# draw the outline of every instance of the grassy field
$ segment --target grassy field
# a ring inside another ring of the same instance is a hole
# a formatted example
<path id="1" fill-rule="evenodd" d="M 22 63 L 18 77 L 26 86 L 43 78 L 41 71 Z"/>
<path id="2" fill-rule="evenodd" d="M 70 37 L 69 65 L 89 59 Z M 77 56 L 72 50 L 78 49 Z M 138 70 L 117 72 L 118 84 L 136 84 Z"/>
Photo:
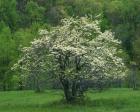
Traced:
<path id="1" fill-rule="evenodd" d="M 82 104 L 72 105 L 61 102 L 62 98 L 63 100 L 63 95 L 62 91 L 60 91 L 50 90 L 43 93 L 35 93 L 32 91 L 18 91 L 4 92 L 0 92 L 0 112 L 140 112 L 140 91 L 135 91 L 128 89 L 111 89 L 100 93 L 92 91 L 88 91 L 86 94 L 89 100 Z"/>

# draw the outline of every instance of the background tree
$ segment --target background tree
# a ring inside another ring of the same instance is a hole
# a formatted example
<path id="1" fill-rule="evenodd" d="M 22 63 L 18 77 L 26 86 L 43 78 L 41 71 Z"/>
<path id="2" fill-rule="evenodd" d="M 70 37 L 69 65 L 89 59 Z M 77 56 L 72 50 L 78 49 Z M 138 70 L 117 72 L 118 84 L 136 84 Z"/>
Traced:
<path id="1" fill-rule="evenodd" d="M 31 1 L 29 1 L 28 3 L 27 1 L 26 9 L 25 9 L 28 17 L 31 24 L 34 22 L 39 22 L 40 20 L 40 23 L 43 18 L 45 10 L 45 8 L 40 6 L 35 2 Z"/>
<path id="2" fill-rule="evenodd" d="M 16 6 L 16 0 L 9 0 L 11 1 L 7 0 L 0 0 L 0 21 L 6 22 L 4 23 L 12 30 L 10 31 L 15 31 L 17 27 L 17 22 L 19 18 L 17 13 Z"/>
<path id="3" fill-rule="evenodd" d="M 3 23 L 5 22 L 1 22 L 0 25 L 0 46 L 1 44 L 0 51 L 0 88 L 4 90 L 8 90 L 10 89 L 12 85 L 11 82 L 13 81 L 11 81 L 13 73 L 12 73 L 11 69 L 10 69 L 15 59 L 14 58 L 16 55 L 14 53 L 16 49 L 15 47 L 15 43 L 13 39 L 12 40 L 12 35 L 9 27 L 8 27 Z"/>

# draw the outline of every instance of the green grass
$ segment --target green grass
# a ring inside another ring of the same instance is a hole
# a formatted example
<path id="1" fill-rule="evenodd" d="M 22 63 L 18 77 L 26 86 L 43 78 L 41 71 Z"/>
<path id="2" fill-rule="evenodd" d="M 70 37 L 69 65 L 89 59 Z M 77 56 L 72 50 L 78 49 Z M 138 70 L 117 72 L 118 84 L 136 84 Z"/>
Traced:
<path id="1" fill-rule="evenodd" d="M 63 102 L 61 102 L 63 98 L 63 94 L 62 91 L 50 90 L 47 91 L 43 93 L 35 93 L 32 91 L 18 91 L 4 92 L 0 92 L 0 112 L 140 112 L 140 91 L 134 91 L 130 89 L 111 89 L 100 93 L 92 91 L 88 91 L 85 95 L 89 98 L 88 99 L 85 103 L 80 104 L 76 104 L 70 105 L 71 104 L 66 104 Z"/>

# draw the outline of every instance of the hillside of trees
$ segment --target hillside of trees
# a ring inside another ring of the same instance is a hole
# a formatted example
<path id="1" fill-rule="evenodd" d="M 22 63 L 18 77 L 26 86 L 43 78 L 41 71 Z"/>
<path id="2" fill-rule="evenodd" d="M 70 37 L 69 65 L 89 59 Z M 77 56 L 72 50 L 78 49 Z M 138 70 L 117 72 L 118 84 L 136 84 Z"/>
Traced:
<path id="1" fill-rule="evenodd" d="M 105 82 L 101 83 L 92 84 L 95 82 L 85 82 L 85 83 L 101 89 L 104 88 L 101 86 L 112 87 L 131 87 L 137 90 L 140 86 L 140 30 L 140 0 L 0 0 L 0 90 L 4 91 L 9 90 L 15 90 L 30 89 L 34 88 L 32 84 L 33 82 L 29 79 L 32 77 L 29 77 L 27 83 L 23 84 L 23 80 L 21 76 L 23 72 L 17 71 L 19 70 L 14 71 L 11 69 L 21 56 L 22 55 L 21 48 L 31 46 L 30 42 L 39 37 L 39 29 L 45 29 L 50 30 L 54 27 L 61 25 L 61 19 L 65 18 L 74 17 L 81 17 L 86 16 L 94 18 L 99 20 L 100 22 L 101 31 L 103 32 L 107 30 L 111 30 L 115 34 L 115 38 L 122 42 L 121 47 L 124 51 L 121 55 L 123 58 L 127 67 L 129 68 L 129 72 L 125 80 L 117 79 L 113 81 L 106 84 Z M 46 81 L 49 77 L 45 77 L 42 83 L 42 87 L 46 88 L 47 87 L 56 88 L 60 88 L 57 86 L 58 80 L 52 80 Z"/>

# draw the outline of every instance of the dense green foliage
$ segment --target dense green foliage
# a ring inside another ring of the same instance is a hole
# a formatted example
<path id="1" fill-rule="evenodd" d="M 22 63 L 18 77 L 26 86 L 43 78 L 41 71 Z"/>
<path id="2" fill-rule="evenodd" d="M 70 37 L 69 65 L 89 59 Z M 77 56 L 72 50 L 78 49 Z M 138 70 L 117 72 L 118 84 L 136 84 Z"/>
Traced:
<path id="1" fill-rule="evenodd" d="M 21 53 L 19 49 L 23 46 L 29 46 L 29 43 L 35 38 L 37 38 L 38 30 L 44 28 L 49 29 L 53 26 L 60 24 L 60 20 L 65 17 L 74 16 L 83 16 L 87 15 L 95 17 L 94 16 L 101 15 L 97 17 L 102 21 L 100 25 L 103 31 L 107 29 L 112 29 L 113 32 L 115 32 L 116 37 L 122 41 L 122 46 L 125 51 L 124 55 L 127 66 L 131 68 L 131 62 L 135 62 L 137 66 L 134 70 L 137 72 L 132 76 L 128 77 L 128 79 L 125 83 L 125 85 L 130 86 L 135 82 L 136 85 L 139 85 L 138 80 L 137 83 L 134 77 L 139 77 L 140 61 L 140 35 L 139 31 L 140 27 L 140 14 L 139 16 L 140 8 L 140 0 L 0 0 L 0 89 L 4 90 L 19 89 L 19 85 L 21 84 L 21 80 L 19 77 L 20 74 L 16 71 L 15 73 L 10 69 L 20 56 Z"/>
<path id="2" fill-rule="evenodd" d="M 62 91 L 54 90 L 48 90 L 41 94 L 37 94 L 32 91 L 18 91 L 4 92 L 0 92 L 0 112 L 28 112 L 26 111 L 33 112 L 47 112 L 45 111 L 54 112 L 94 112 L 130 112 L 134 111 L 135 112 L 139 112 L 140 110 L 140 101 L 139 103 L 140 96 L 139 91 L 134 91 L 130 89 L 110 89 L 110 90 L 99 93 L 94 91 L 90 91 L 86 93 L 87 98 L 85 104 L 81 103 L 77 104 L 71 104 L 73 105 L 62 103 L 64 102 L 60 100 L 63 98 L 62 93 Z"/>

